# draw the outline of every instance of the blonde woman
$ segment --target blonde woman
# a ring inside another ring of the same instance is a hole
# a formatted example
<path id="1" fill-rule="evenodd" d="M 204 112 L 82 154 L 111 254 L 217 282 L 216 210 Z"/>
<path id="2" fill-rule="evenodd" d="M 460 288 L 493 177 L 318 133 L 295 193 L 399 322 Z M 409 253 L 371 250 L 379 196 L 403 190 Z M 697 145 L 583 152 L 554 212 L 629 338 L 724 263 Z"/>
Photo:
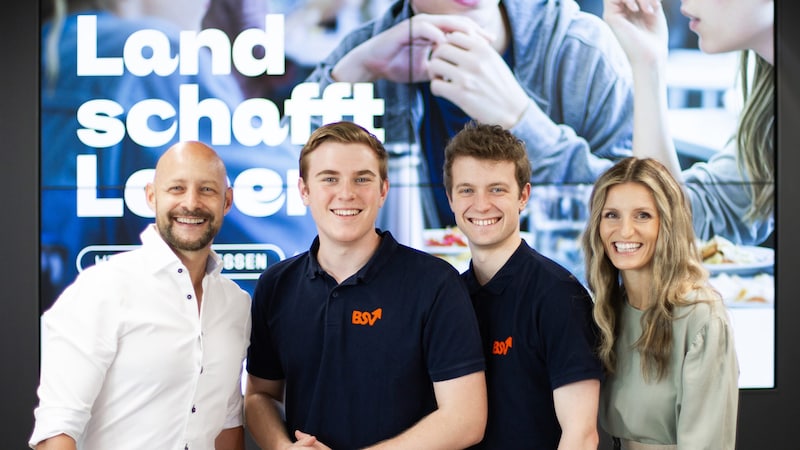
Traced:
<path id="1" fill-rule="evenodd" d="M 632 158 L 622 160 L 598 178 L 590 200 L 590 217 L 583 238 L 588 284 L 595 297 L 594 316 L 601 333 L 599 355 L 608 373 L 600 394 L 599 423 L 613 437 L 617 449 L 734 449 L 738 396 L 738 367 L 730 323 L 720 297 L 707 282 L 708 274 L 701 264 L 695 242 L 691 214 L 684 192 L 665 166 L 655 160 Z"/>
<path id="2" fill-rule="evenodd" d="M 691 204 L 695 230 L 700 238 L 707 239 L 717 233 L 743 245 L 762 243 L 773 229 L 775 140 L 774 135 L 774 2 L 770 0 L 686 0 L 681 2 L 681 12 L 690 19 L 689 28 L 698 35 L 700 50 L 709 53 L 738 51 L 742 53 L 740 75 L 744 96 L 743 107 L 731 148 L 720 151 L 706 163 L 699 163 L 681 173 L 668 125 L 665 75 L 668 52 L 667 43 L 667 26 L 660 0 L 604 0 L 604 18 L 614 32 L 630 60 L 634 78 L 634 156 L 653 157 L 665 163 L 676 177 L 682 179 Z"/>

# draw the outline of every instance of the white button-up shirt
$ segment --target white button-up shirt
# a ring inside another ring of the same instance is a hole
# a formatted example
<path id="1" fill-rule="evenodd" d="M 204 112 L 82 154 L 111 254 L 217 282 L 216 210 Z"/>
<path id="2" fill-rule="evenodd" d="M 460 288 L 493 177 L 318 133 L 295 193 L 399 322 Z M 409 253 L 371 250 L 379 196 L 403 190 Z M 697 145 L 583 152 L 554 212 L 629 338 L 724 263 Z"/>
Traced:
<path id="1" fill-rule="evenodd" d="M 188 271 L 151 224 L 141 235 L 142 247 L 113 257 L 82 272 L 42 317 L 42 354 L 39 405 L 35 410 L 36 424 L 29 443 L 32 447 L 42 440 L 63 433 L 75 438 L 79 449 L 213 449 L 216 436 L 224 429 L 242 425 L 241 369 L 249 342 L 250 324 L 250 299 L 248 294 L 222 275 L 220 258 L 212 252 L 203 282 L 203 297 L 199 314 L 196 297 Z"/>

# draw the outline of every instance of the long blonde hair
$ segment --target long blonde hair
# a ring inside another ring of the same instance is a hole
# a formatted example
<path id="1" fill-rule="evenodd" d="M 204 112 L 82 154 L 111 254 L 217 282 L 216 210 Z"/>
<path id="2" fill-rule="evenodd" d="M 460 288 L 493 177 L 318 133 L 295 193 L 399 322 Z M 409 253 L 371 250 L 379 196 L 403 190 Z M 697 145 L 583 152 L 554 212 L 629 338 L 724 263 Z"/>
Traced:
<path id="1" fill-rule="evenodd" d="M 648 188 L 653 195 L 660 222 L 657 242 L 653 258 L 653 277 L 649 293 L 651 305 L 642 316 L 642 333 L 635 346 L 642 356 L 642 371 L 645 379 L 663 379 L 669 372 L 669 359 L 672 349 L 672 324 L 675 307 L 688 305 L 700 301 L 719 300 L 719 296 L 707 283 L 708 273 L 703 267 L 695 241 L 690 207 L 681 187 L 664 166 L 655 160 L 631 157 L 621 160 L 597 179 L 590 200 L 590 215 L 582 240 L 586 263 L 588 286 L 593 293 L 595 302 L 593 314 L 601 333 L 599 355 L 608 373 L 614 373 L 616 365 L 615 342 L 618 335 L 618 321 L 624 301 L 624 287 L 621 283 L 619 271 L 606 254 L 600 235 L 600 224 L 608 190 L 613 186 L 629 182 L 638 183 Z"/>
<path id="2" fill-rule="evenodd" d="M 751 182 L 751 206 L 745 219 L 752 220 L 764 218 L 772 214 L 774 207 L 774 194 L 775 134 L 774 130 L 775 118 L 775 67 L 753 51 L 746 50 L 741 53 L 740 73 L 744 103 L 736 134 L 737 151 L 740 168 L 748 175 Z M 749 79 L 751 59 L 753 61 L 752 80 Z"/>

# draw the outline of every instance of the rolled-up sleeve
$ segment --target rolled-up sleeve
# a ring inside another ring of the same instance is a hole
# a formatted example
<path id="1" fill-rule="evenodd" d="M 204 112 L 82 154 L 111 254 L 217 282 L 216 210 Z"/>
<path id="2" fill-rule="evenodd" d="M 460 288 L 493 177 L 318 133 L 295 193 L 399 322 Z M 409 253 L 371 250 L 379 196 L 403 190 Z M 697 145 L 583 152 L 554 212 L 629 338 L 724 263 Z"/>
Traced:
<path id="1" fill-rule="evenodd" d="M 43 315 L 41 321 L 42 347 L 40 384 L 38 390 L 39 404 L 34 411 L 35 425 L 29 444 L 31 448 L 43 440 L 63 433 L 78 440 L 91 416 L 92 406 L 100 390 L 108 368 L 114 358 L 117 348 L 116 324 L 117 311 L 113 302 L 107 301 L 102 286 L 106 283 L 96 283 L 91 274 L 85 273 L 74 284 L 67 288 L 50 310 Z"/>

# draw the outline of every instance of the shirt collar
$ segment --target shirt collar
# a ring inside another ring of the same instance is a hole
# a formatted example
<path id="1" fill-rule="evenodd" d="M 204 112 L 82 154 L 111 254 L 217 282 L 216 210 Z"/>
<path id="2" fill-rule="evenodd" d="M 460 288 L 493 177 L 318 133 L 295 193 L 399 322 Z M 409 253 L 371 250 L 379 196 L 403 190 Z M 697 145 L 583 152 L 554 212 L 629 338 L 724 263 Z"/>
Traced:
<path id="1" fill-rule="evenodd" d="M 167 268 L 183 264 L 173 250 L 166 242 L 158 231 L 155 224 L 150 224 L 141 232 L 140 237 L 142 243 L 142 247 L 146 253 L 149 262 L 148 267 L 151 269 L 152 273 L 156 273 Z M 214 273 L 220 273 L 222 269 L 222 262 L 220 256 L 212 250 L 208 255 L 205 271 L 207 275 Z"/>
<path id="2" fill-rule="evenodd" d="M 375 229 L 381 238 L 378 248 L 365 265 L 356 272 L 354 276 L 350 277 L 346 282 L 368 282 L 374 278 L 388 262 L 392 255 L 399 245 L 389 231 L 383 231 Z M 306 276 L 311 279 L 326 273 L 317 260 L 317 255 L 320 245 L 319 236 L 316 236 L 310 248 L 308 255 L 308 262 L 306 270 Z"/>
<path id="3" fill-rule="evenodd" d="M 468 271 L 464 273 L 464 279 L 471 295 L 483 290 L 492 295 L 500 295 L 507 287 L 513 283 L 515 278 L 519 273 L 519 264 L 525 252 L 530 249 L 525 240 L 520 238 L 521 241 L 518 247 L 496 274 L 483 286 L 479 284 L 474 274 L 474 269 L 471 261 Z"/>

